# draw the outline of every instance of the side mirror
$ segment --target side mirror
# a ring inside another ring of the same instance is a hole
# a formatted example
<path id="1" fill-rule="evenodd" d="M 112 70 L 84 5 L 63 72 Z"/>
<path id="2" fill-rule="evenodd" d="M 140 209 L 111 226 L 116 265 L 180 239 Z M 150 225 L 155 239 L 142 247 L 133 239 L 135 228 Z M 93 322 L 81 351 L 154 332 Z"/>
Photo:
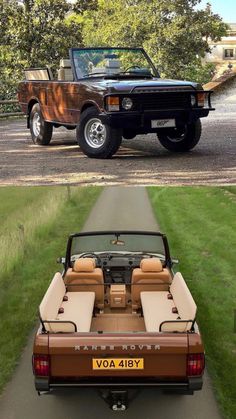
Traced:
<path id="1" fill-rule="evenodd" d="M 65 258 L 64 257 L 60 257 L 58 258 L 57 259 L 57 263 L 61 264 L 65 264 Z"/>

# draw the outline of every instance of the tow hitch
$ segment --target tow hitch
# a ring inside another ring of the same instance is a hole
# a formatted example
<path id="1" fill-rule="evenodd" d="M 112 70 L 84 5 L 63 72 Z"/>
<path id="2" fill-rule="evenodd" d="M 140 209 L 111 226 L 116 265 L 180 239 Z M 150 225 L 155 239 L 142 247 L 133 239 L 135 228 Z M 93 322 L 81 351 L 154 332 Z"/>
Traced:
<path id="1" fill-rule="evenodd" d="M 128 391 L 122 390 L 110 390 L 112 391 L 103 392 L 102 396 L 104 400 L 108 403 L 109 407 L 114 411 L 123 411 L 127 410 L 128 406 Z"/>

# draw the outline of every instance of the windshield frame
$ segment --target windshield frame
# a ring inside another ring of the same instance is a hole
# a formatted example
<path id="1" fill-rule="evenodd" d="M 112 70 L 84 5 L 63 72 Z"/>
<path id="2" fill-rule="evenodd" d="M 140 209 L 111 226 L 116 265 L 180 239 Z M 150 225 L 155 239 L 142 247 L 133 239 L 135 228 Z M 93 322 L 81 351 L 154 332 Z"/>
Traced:
<path id="1" fill-rule="evenodd" d="M 71 48 L 69 51 L 73 76 L 74 76 L 74 80 L 77 81 L 86 80 L 96 78 L 104 78 L 104 74 L 99 75 L 99 74 L 93 76 L 92 78 L 91 76 L 87 77 L 78 78 L 74 61 L 74 52 L 77 51 L 82 51 L 101 50 L 110 50 L 108 49 L 115 50 L 125 50 L 130 51 L 134 50 L 137 51 L 141 51 L 147 60 L 150 65 L 151 69 L 152 67 L 154 77 L 160 78 L 160 75 L 157 69 L 152 61 L 144 49 L 140 47 L 107 47 L 103 46 L 105 47 L 91 47 L 75 48 Z M 116 73 L 116 78 L 118 78 L 118 76 Z M 107 77 L 109 75 L 106 75 L 106 79 Z M 112 79 L 112 75 L 110 75 L 111 77 Z M 133 77 L 131 76 L 129 75 L 129 77 Z"/>
<path id="2" fill-rule="evenodd" d="M 71 254 L 72 242 L 75 237 L 91 236 L 108 235 L 120 236 L 121 235 L 136 235 L 157 236 L 161 237 L 163 241 L 163 245 L 165 252 L 164 256 L 165 258 L 164 265 L 170 268 L 171 268 L 172 264 L 169 247 L 166 235 L 162 233 L 159 232 L 130 230 L 111 230 L 107 231 L 102 231 L 84 232 L 71 234 L 68 239 L 65 262 L 65 268 L 66 270 L 71 267 L 72 267 Z M 140 249 L 140 252 L 142 252 L 142 249 Z M 93 251 L 94 254 L 97 251 Z M 138 252 L 134 252 L 134 254 L 136 253 Z"/>

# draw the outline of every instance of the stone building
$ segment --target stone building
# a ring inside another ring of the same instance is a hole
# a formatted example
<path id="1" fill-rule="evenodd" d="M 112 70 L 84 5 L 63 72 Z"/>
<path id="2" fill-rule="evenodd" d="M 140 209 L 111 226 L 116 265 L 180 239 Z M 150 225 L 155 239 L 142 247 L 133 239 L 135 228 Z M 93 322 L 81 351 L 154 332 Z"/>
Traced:
<path id="1" fill-rule="evenodd" d="M 210 41 L 209 44 L 211 49 L 211 53 L 206 54 L 204 61 L 206 62 L 213 63 L 216 65 L 218 75 L 221 74 L 232 66 L 232 71 L 236 72 L 236 23 L 229 24 L 230 28 L 228 31 L 227 36 L 221 38 L 221 41 L 216 42 Z"/>

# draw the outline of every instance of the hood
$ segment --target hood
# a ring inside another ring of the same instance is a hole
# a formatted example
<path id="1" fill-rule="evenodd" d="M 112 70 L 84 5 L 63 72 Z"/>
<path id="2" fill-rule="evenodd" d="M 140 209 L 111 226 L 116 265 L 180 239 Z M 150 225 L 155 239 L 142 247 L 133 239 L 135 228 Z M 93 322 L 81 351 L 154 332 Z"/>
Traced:
<path id="1" fill-rule="evenodd" d="M 96 85 L 109 90 L 110 93 L 121 92 L 131 92 L 134 88 L 141 87 L 145 87 L 149 88 L 153 87 L 157 88 L 158 87 L 174 87 L 179 88 L 186 87 L 187 89 L 191 88 L 194 89 L 198 89 L 202 87 L 197 83 L 186 81 L 175 80 L 167 79 L 155 78 L 151 80 L 144 79 L 120 80 L 107 80 L 96 81 Z"/>

